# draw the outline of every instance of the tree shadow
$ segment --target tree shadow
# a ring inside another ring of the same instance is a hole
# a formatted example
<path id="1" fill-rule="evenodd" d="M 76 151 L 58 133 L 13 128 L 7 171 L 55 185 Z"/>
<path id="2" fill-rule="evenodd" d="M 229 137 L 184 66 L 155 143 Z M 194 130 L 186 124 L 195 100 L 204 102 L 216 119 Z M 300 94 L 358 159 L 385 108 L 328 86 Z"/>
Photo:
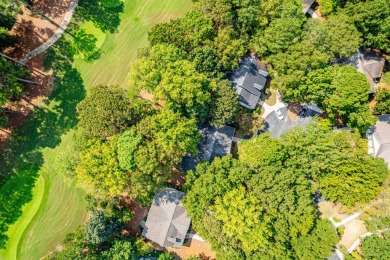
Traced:
<path id="1" fill-rule="evenodd" d="M 120 13 L 124 13 L 124 6 L 123 2 L 119 1 L 108 1 L 84 0 L 80 0 L 75 15 L 76 20 L 80 21 L 85 20 L 92 21 L 95 26 L 104 32 L 108 32 L 112 33 L 117 32 L 117 29 L 121 21 L 120 18 Z M 114 4 L 107 2 L 118 2 Z"/>
<path id="2" fill-rule="evenodd" d="M 83 100 L 86 94 L 82 79 L 80 74 L 76 69 L 72 67 L 73 57 L 73 53 L 66 46 L 71 45 L 65 40 L 60 40 L 58 44 L 49 50 L 47 57 L 46 65 L 54 69 L 53 79 L 54 89 L 51 95 L 47 100 L 44 107 L 35 107 L 23 125 L 13 131 L 11 136 L 4 145 L 0 154 L 0 248 L 5 246 L 7 239 L 6 232 L 9 226 L 14 223 L 22 214 L 22 207 L 32 199 L 32 191 L 38 176 L 38 170 L 43 165 L 44 161 L 42 149 L 47 148 L 55 148 L 61 141 L 61 136 L 76 126 L 77 122 L 76 108 L 78 103 Z"/>

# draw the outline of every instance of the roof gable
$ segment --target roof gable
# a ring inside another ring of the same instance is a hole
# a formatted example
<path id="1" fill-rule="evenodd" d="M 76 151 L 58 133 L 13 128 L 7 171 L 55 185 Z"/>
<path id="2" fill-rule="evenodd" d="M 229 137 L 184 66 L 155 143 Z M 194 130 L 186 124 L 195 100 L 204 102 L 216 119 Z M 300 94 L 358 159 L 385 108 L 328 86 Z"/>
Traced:
<path id="1" fill-rule="evenodd" d="M 259 63 L 255 57 L 247 57 L 242 59 L 240 63 L 238 68 L 228 75 L 229 80 L 231 81 L 236 88 L 236 92 L 240 97 L 241 102 L 240 103 L 241 105 L 250 109 L 254 109 L 261 95 L 261 92 L 264 88 L 267 82 L 269 74 L 265 66 Z"/>
<path id="2" fill-rule="evenodd" d="M 164 247 L 181 247 L 183 243 L 191 221 L 180 201 L 185 194 L 185 193 L 170 188 L 166 188 L 155 196 L 152 205 L 149 211 L 146 223 L 142 235 L 151 240 Z"/>

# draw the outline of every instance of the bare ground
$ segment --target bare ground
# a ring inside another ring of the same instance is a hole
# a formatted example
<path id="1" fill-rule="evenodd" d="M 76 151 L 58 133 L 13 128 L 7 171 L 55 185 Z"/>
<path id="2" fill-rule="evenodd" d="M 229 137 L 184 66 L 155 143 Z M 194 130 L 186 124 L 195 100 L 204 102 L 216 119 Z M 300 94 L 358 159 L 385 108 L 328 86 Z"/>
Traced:
<path id="1" fill-rule="evenodd" d="M 172 248 L 168 248 L 167 250 L 173 254 L 175 258 L 180 259 L 186 259 L 192 256 L 195 256 L 199 257 L 203 260 L 210 260 L 215 259 L 216 255 L 216 253 L 211 249 L 211 245 L 208 243 L 193 239 L 189 239 L 180 249 Z"/>
<path id="2" fill-rule="evenodd" d="M 44 57 L 42 53 L 30 60 L 27 64 L 36 70 L 29 69 L 33 80 L 39 83 L 39 85 L 29 84 L 25 84 L 25 95 L 19 100 L 15 100 L 8 103 L 4 108 L 11 111 L 7 115 L 9 119 L 9 123 L 4 128 L 0 128 L 0 147 L 3 145 L 14 129 L 21 125 L 25 120 L 34 107 L 38 107 L 42 105 L 45 100 L 52 92 L 52 72 L 43 72 L 43 61 Z M 56 29 L 56 27 L 40 16 L 23 7 L 21 12 L 17 15 L 17 22 L 11 30 L 9 34 L 17 36 L 18 42 L 14 47 L 3 50 L 6 54 L 14 58 L 19 59 L 49 39 Z M 34 7 L 52 19 L 57 23 L 61 23 L 71 0 L 36 0 L 32 2 Z"/>

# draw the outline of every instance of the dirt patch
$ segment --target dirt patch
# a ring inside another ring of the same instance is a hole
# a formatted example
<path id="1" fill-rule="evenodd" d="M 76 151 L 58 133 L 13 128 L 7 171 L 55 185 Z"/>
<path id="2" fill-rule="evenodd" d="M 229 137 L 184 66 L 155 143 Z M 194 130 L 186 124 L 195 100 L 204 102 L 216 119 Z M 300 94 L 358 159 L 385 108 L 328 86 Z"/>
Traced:
<path id="1" fill-rule="evenodd" d="M 171 169 L 172 174 L 170 180 L 168 180 L 168 183 L 172 184 L 176 186 L 182 186 L 185 182 L 185 172 L 181 170 L 174 168 Z"/>
<path id="2" fill-rule="evenodd" d="M 359 237 L 368 232 L 365 226 L 363 221 L 359 219 L 355 219 L 351 221 L 344 225 L 345 227 L 344 233 L 342 237 L 341 236 L 340 244 L 346 247 L 347 249 L 353 245 L 353 244 Z"/>
<path id="3" fill-rule="evenodd" d="M 35 69 L 29 69 L 32 80 L 40 84 L 25 84 L 25 95 L 19 100 L 15 100 L 7 104 L 4 108 L 10 112 L 7 115 L 9 122 L 4 128 L 0 129 L 0 147 L 3 145 L 14 129 L 21 125 L 26 119 L 30 112 L 36 107 L 40 107 L 51 93 L 53 89 L 52 78 L 52 72 L 43 72 L 43 64 L 44 54 L 40 54 L 26 63 Z M 17 18 L 17 22 L 11 30 L 9 34 L 17 36 L 17 43 L 14 47 L 3 50 L 6 54 L 16 59 L 19 59 L 46 41 L 53 34 L 57 27 L 38 15 L 23 7 Z M 57 23 L 61 23 L 71 0 L 34 0 L 32 6 L 52 19 Z"/>
<path id="4" fill-rule="evenodd" d="M 172 248 L 167 248 L 167 251 L 171 252 L 173 256 L 177 259 L 187 259 L 192 256 L 196 256 L 201 258 L 203 260 L 211 260 L 216 258 L 216 253 L 211 249 L 211 245 L 209 243 L 200 241 L 195 239 L 189 239 L 180 249 Z"/>
<path id="5" fill-rule="evenodd" d="M 321 214 L 321 218 L 326 219 L 331 218 L 329 217 L 335 218 L 341 220 L 347 217 L 349 215 L 340 213 L 341 211 L 342 213 L 342 206 L 338 204 L 335 204 L 329 201 L 324 201 L 319 203 L 318 204 L 318 208 Z"/>
<path id="6" fill-rule="evenodd" d="M 271 87 L 270 88 L 270 94 L 268 95 L 266 95 L 265 100 L 264 100 L 267 105 L 272 106 L 276 104 L 276 99 L 277 97 L 276 90 Z"/>
<path id="7" fill-rule="evenodd" d="M 296 103 L 290 103 L 288 107 L 288 115 L 291 121 L 294 122 L 298 120 L 298 116 L 301 106 L 299 102 L 294 102 Z"/>
<path id="8" fill-rule="evenodd" d="M 142 220 L 146 217 L 148 212 L 148 208 L 140 206 L 138 203 L 133 200 L 129 198 L 127 198 L 123 200 L 123 202 L 133 215 L 133 217 L 129 223 L 127 224 L 125 228 L 129 235 L 137 237 L 141 235 L 140 224 Z"/>

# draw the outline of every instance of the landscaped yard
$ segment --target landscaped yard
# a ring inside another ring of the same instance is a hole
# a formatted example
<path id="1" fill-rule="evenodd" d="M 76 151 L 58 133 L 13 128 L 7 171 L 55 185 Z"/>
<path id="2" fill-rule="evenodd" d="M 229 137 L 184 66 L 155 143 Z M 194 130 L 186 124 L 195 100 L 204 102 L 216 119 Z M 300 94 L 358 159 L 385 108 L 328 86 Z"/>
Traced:
<path id="1" fill-rule="evenodd" d="M 55 90 L 48 102 L 40 108 L 36 108 L 34 112 L 21 128 L 14 132 L 14 136 L 5 146 L 5 151 L 0 155 L 0 159 L 4 163 L 0 170 L 0 175 L 12 174 L 10 179 L 0 188 L 0 210 L 8 211 L 4 215 L 18 220 L 10 228 L 8 232 L 9 239 L 7 243 L 7 250 L 0 250 L 0 259 L 38 259 L 54 248 L 64 237 L 66 233 L 73 231 L 76 227 L 84 222 L 86 215 L 84 193 L 72 186 L 67 185 L 61 176 L 55 172 L 53 166 L 56 155 L 72 141 L 71 135 L 72 129 L 77 123 L 75 106 L 85 97 L 85 89 L 98 84 L 114 84 L 126 87 L 130 63 L 136 59 L 137 48 L 147 46 L 147 32 L 154 24 L 174 18 L 184 13 L 191 5 L 191 0 L 166 0 L 162 1 L 154 0 L 145 1 L 137 0 L 125 0 L 124 5 L 124 11 L 121 15 L 121 23 L 118 28 L 118 32 L 113 34 L 103 33 L 90 23 L 83 25 L 87 32 L 95 34 L 98 39 L 98 47 L 101 46 L 102 54 L 100 59 L 90 63 L 77 59 L 74 64 L 76 69 L 69 68 L 61 81 L 56 81 Z"/>

